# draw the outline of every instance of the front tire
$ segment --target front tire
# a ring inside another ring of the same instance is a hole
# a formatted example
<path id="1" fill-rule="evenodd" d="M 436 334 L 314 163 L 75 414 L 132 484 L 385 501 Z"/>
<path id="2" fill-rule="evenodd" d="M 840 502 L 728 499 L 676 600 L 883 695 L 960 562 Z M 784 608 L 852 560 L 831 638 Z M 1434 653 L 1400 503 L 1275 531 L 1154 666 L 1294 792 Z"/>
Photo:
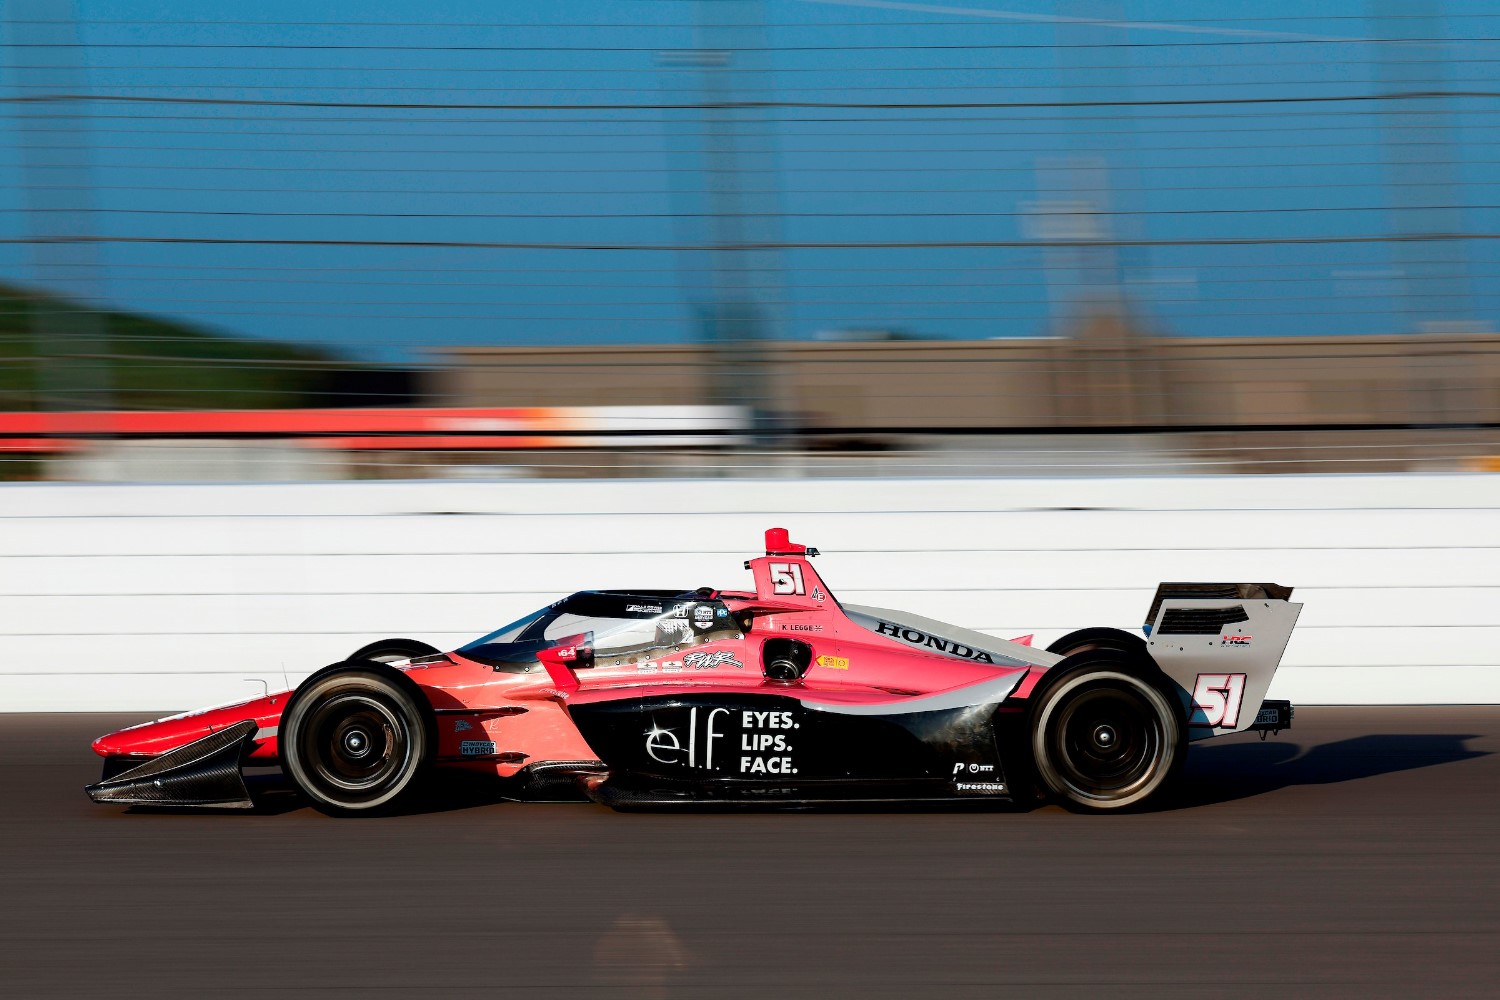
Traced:
<path id="1" fill-rule="evenodd" d="M 319 810 L 333 814 L 369 814 L 390 810 L 410 795 L 423 772 L 432 747 L 422 709 L 403 685 L 372 668 L 367 670 L 352 666 L 313 677 L 305 688 L 298 691 L 281 722 L 279 737 L 283 767 L 291 781 Z"/>
<path id="2" fill-rule="evenodd" d="M 1111 658 L 1100 657 L 1098 662 L 1071 667 L 1042 693 L 1031 714 L 1031 749 L 1037 775 L 1043 786 L 1070 808 L 1089 811 L 1115 810 L 1141 805 L 1159 792 L 1178 769 L 1185 753 L 1182 721 L 1172 699 L 1157 685 Z"/>
<path id="3" fill-rule="evenodd" d="M 347 660 L 371 660 L 383 663 L 390 663 L 422 656 L 441 653 L 437 648 L 419 640 L 403 638 L 390 638 L 370 643 L 351 654 Z"/>

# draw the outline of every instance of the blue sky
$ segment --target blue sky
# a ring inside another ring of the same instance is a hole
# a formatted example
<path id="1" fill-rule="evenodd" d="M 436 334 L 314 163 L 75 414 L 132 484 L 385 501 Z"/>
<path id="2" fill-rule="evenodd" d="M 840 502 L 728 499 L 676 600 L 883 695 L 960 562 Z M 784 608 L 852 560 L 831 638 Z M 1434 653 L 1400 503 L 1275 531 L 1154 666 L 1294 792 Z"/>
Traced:
<path id="1" fill-rule="evenodd" d="M 1367 40 L 1405 27 L 1430 32 L 1417 4 L 1392 21 L 1371 22 L 1369 2 L 1267 3 L 1205 4 L 1115 0 L 1039 3 L 766 0 L 760 28 L 743 25 L 750 7 L 683 0 L 494 4 L 79 2 L 80 50 L 49 48 L 48 0 L 9 0 L 3 83 L 7 97 L 78 88 L 97 97 L 186 99 L 199 104 L 98 100 L 65 105 L 87 114 L 87 192 L 74 191 L 77 126 L 12 103 L 0 133 L 0 239 L 65 230 L 76 208 L 94 209 L 80 224 L 98 237 L 213 240 L 217 243 L 102 242 L 44 273 L 27 245 L 0 243 L 0 279 L 77 288 L 112 306 L 178 317 L 238 334 L 334 345 L 364 357 L 411 358 L 428 346 L 463 343 L 671 342 L 699 337 L 698 311 L 721 289 L 759 303 L 770 335 L 802 338 L 834 329 L 897 329 L 934 337 L 1037 336 L 1064 329 L 1085 303 L 1115 288 L 1151 328 L 1184 335 L 1399 333 L 1433 322 L 1495 324 L 1500 315 L 1493 240 L 1414 244 L 1339 242 L 1423 229 L 1500 232 L 1495 97 L 1419 102 L 1313 101 L 1410 89 L 1494 92 L 1500 18 L 1475 1 L 1443 5 L 1436 42 L 1383 47 Z M 701 103 L 708 87 L 727 99 L 804 103 L 714 119 L 661 105 Z M 787 247 L 733 258 L 700 250 L 623 248 L 695 246 L 734 234 Z M 1031 245 L 1041 236 L 1082 232 L 1141 245 L 1086 251 Z M 683 52 L 739 47 L 728 67 L 706 75 Z M 729 135 L 734 154 L 704 152 L 707 131 Z M 725 204 L 746 216 L 738 231 L 711 218 Z M 508 243 L 551 247 L 470 248 L 401 244 Z M 870 107 L 938 103 L 986 107 Z M 58 75 L 72 50 L 80 68 Z"/>

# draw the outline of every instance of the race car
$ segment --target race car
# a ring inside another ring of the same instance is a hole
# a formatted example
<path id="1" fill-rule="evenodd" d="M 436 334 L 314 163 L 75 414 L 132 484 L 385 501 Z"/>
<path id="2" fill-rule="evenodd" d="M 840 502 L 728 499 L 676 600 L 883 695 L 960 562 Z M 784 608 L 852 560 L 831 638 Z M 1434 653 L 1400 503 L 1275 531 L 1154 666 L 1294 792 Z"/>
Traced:
<path id="1" fill-rule="evenodd" d="M 406 638 L 378 641 L 313 674 L 292 690 L 136 726 L 99 738 L 92 748 L 105 759 L 103 780 L 86 788 L 93 801 L 151 807 L 252 808 L 242 768 L 274 764 L 317 809 L 340 816 L 401 809 L 441 768 L 478 772 L 503 783 L 502 798 L 591 801 L 622 808 L 1002 801 L 1028 806 L 1050 799 L 1084 812 L 1144 806 L 1168 788 L 1193 741 L 1248 730 L 1277 732 L 1291 726 L 1292 704 L 1264 699 L 1301 608 L 1276 584 L 1160 584 L 1139 634 L 1106 626 L 1075 631 L 1042 649 L 907 613 L 840 603 L 812 565 L 818 550 L 792 542 L 785 528 L 765 532 L 765 555 L 746 561 L 754 589 L 580 591 L 448 652 Z"/>

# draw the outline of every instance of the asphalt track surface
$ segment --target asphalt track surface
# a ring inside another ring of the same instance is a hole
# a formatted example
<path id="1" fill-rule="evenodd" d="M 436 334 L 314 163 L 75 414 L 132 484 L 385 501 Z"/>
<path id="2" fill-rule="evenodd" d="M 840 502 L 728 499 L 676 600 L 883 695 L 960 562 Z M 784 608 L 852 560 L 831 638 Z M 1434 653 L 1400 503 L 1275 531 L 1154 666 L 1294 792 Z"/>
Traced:
<path id="1" fill-rule="evenodd" d="M 98 776 L 87 740 L 139 717 L 0 715 L 0 995 L 7 997 L 568 997 L 1247 997 L 1497 996 L 1500 980 L 1500 708 L 1300 709 L 1296 730 L 1265 742 L 1243 736 L 1194 749 L 1179 794 L 1165 809 L 1133 816 L 1076 816 L 1050 806 L 1026 812 L 807 812 L 620 814 L 592 805 L 515 805 L 472 796 L 453 808 L 380 819 L 331 820 L 270 789 L 256 813 L 146 813 L 89 804 L 80 787 Z"/>

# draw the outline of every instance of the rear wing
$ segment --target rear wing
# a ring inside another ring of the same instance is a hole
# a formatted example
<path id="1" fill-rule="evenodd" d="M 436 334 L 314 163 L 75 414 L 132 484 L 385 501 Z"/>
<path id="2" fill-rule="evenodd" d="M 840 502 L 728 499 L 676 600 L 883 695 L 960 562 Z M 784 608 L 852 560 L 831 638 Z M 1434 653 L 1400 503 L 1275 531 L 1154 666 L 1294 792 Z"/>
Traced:
<path id="1" fill-rule="evenodd" d="M 1195 740 L 1247 730 L 1253 726 L 1303 605 L 1289 602 L 1293 588 L 1267 583 L 1163 583 L 1158 586 L 1145 622 L 1149 651 L 1156 662 L 1175 683 L 1189 722 L 1189 738 Z"/>
<path id="2" fill-rule="evenodd" d="M 1144 627 L 1148 636 L 1153 633 L 1164 600 L 1202 600 L 1222 603 L 1249 600 L 1274 600 L 1289 601 L 1293 588 L 1271 583 L 1208 584 L 1196 583 L 1160 583 L 1157 589 L 1146 617 Z"/>

